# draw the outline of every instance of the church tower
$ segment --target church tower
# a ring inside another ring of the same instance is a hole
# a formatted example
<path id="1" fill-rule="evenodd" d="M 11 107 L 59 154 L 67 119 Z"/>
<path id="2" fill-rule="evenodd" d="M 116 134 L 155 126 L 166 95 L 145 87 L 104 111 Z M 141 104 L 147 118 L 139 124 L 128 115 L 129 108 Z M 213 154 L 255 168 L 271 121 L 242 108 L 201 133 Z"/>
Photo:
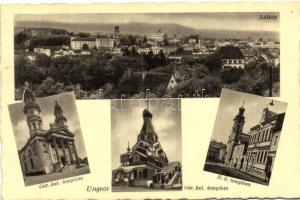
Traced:
<path id="1" fill-rule="evenodd" d="M 115 25 L 114 32 L 114 37 L 115 39 L 119 39 L 120 37 L 120 29 L 118 25 L 116 27 Z"/>
<path id="2" fill-rule="evenodd" d="M 152 144 L 156 143 L 158 140 L 158 136 L 155 130 L 154 129 L 152 122 L 152 118 L 153 116 L 151 112 L 150 113 L 149 108 L 146 108 L 143 112 L 143 124 L 142 128 L 138 137 L 138 141 L 142 140 L 148 142 L 146 143 Z"/>
<path id="3" fill-rule="evenodd" d="M 225 165 L 229 165 L 231 160 L 234 147 L 237 143 L 238 137 L 243 131 L 243 127 L 245 122 L 244 111 L 245 113 L 244 103 L 243 101 L 243 105 L 239 108 L 239 112 L 238 113 L 233 120 L 233 125 L 232 130 L 227 143 L 225 159 Z"/>
<path id="4" fill-rule="evenodd" d="M 30 136 L 31 136 L 35 135 L 33 134 L 44 133 L 43 128 L 43 124 L 41 116 L 40 117 L 41 110 L 39 106 L 36 102 L 36 99 L 32 91 L 28 88 L 28 84 L 26 82 L 25 84 L 25 88 L 23 96 L 23 100 L 25 104 L 23 111 L 26 116 L 27 120 L 27 124 L 30 132 Z"/>
<path id="5" fill-rule="evenodd" d="M 61 126 L 65 126 L 65 124 L 67 121 L 66 117 L 64 116 L 62 108 L 60 107 L 57 101 L 55 101 L 54 113 L 55 117 L 55 123 L 60 126 L 63 127 Z"/>

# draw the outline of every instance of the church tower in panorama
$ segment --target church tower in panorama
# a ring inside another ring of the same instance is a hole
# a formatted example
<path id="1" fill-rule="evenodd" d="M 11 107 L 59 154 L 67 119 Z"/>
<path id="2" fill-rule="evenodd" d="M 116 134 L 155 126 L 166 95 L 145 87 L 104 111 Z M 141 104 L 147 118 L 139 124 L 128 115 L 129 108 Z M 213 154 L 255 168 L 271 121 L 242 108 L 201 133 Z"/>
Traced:
<path id="1" fill-rule="evenodd" d="M 233 120 L 233 125 L 231 133 L 228 140 L 227 145 L 225 159 L 225 165 L 229 165 L 232 158 L 232 155 L 234 147 L 237 143 L 238 139 L 238 137 L 243 131 L 243 127 L 245 122 L 244 111 L 245 113 L 244 103 L 243 101 L 243 105 L 239 108 L 239 112 L 238 113 Z"/>

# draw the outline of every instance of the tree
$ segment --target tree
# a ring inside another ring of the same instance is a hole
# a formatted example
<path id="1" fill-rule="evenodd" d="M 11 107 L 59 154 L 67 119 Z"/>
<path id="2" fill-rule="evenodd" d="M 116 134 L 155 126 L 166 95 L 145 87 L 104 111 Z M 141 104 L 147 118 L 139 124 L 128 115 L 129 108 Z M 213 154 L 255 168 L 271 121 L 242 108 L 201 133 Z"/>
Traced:
<path id="1" fill-rule="evenodd" d="M 143 57 L 144 61 L 146 64 L 146 70 L 150 70 L 150 69 L 154 68 L 154 55 L 152 50 L 151 49 L 149 53 L 144 55 Z"/>
<path id="2" fill-rule="evenodd" d="M 209 71 L 212 71 L 216 69 L 221 68 L 222 62 L 221 55 L 217 53 L 213 53 L 215 54 L 208 55 L 205 59 L 203 64 L 208 67 Z"/>
<path id="3" fill-rule="evenodd" d="M 85 50 L 89 50 L 89 48 L 88 44 L 85 43 L 82 45 L 82 49 Z"/>
<path id="4" fill-rule="evenodd" d="M 176 49 L 176 53 L 179 54 L 183 53 L 184 52 L 184 48 L 183 47 L 179 47 Z"/>
<path id="5" fill-rule="evenodd" d="M 128 47 L 125 47 L 123 51 L 123 56 L 129 56 L 130 54 Z"/>
<path id="6" fill-rule="evenodd" d="M 32 49 L 33 51 L 34 47 L 41 46 L 55 46 L 66 45 L 70 45 L 70 37 L 65 35 L 54 35 L 56 36 L 42 37 L 38 37 L 31 39 L 30 45 L 29 48 L 31 51 Z"/>
<path id="7" fill-rule="evenodd" d="M 91 34 L 89 33 L 84 32 L 80 32 L 76 35 L 79 37 L 86 38 L 91 37 Z"/>
<path id="8" fill-rule="evenodd" d="M 166 56 L 165 55 L 163 51 L 161 50 L 160 49 L 159 56 L 159 66 L 165 66 L 167 62 Z"/>
<path id="9" fill-rule="evenodd" d="M 242 69 L 238 69 L 232 68 L 234 69 L 231 69 L 221 72 L 221 78 L 223 82 L 227 84 L 232 84 L 230 83 L 234 82 L 238 81 L 242 74 L 243 74 L 243 70 Z"/>
<path id="10" fill-rule="evenodd" d="M 147 37 L 145 35 L 143 38 L 143 42 L 142 40 L 143 43 L 147 43 Z"/>
<path id="11" fill-rule="evenodd" d="M 23 32 L 16 33 L 14 36 L 14 41 L 15 45 L 19 45 L 28 39 L 28 35 L 24 32 L 22 31 Z"/>
<path id="12" fill-rule="evenodd" d="M 195 78 L 201 79 L 206 76 L 209 72 L 208 68 L 204 65 L 202 64 L 198 64 L 196 68 L 195 66 L 194 73 L 195 74 L 193 74 Z"/>
<path id="13" fill-rule="evenodd" d="M 193 97 L 193 96 L 198 90 L 198 94 L 203 89 L 205 89 L 205 94 L 210 96 L 211 97 L 218 97 L 220 96 L 221 88 L 221 83 L 217 80 L 213 78 L 207 78 L 199 79 L 191 78 L 193 79 L 188 79 L 188 80 L 182 83 L 178 86 L 176 88 L 172 93 L 172 96 L 176 96 L 181 95 L 185 97 Z"/>
<path id="14" fill-rule="evenodd" d="M 23 85 L 25 81 L 32 83 L 39 84 L 41 83 L 45 76 L 44 75 L 42 71 L 41 67 L 36 66 L 34 63 L 30 63 L 22 56 L 16 56 L 15 59 L 15 84 L 16 86 Z"/>
<path id="15" fill-rule="evenodd" d="M 38 87 L 36 92 L 38 96 L 42 97 L 43 96 L 47 96 L 51 95 L 56 94 L 55 83 L 54 79 L 51 77 L 47 77 L 47 78 L 43 80 L 43 81 Z"/>
<path id="16" fill-rule="evenodd" d="M 36 59 L 35 61 L 38 66 L 46 68 L 50 68 L 49 67 L 51 63 L 51 58 L 48 56 L 44 54 L 38 54 L 36 55 Z"/>

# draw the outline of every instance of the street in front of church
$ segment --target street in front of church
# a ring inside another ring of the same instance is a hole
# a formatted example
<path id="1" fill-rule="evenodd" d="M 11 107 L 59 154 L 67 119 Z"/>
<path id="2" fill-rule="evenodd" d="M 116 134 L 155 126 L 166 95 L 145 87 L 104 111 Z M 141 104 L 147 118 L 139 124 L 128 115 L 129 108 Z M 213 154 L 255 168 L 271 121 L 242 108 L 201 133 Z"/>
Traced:
<path id="1" fill-rule="evenodd" d="M 214 127 L 205 162 L 204 171 L 215 173 L 241 179 L 252 182 L 265 185 L 269 185 L 272 172 L 275 166 L 274 163 L 283 125 L 287 104 L 283 102 L 268 99 L 264 97 L 254 95 L 235 91 L 227 89 L 223 89 Z"/>

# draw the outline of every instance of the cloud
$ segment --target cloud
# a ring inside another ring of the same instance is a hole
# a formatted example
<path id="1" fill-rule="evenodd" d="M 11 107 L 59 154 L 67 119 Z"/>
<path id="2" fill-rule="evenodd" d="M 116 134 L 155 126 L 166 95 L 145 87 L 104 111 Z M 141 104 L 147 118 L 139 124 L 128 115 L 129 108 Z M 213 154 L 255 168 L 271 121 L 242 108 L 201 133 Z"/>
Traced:
<path id="1" fill-rule="evenodd" d="M 111 119 L 111 123 L 112 130 L 111 134 L 112 140 L 112 165 L 113 169 L 118 167 L 120 164 L 119 155 L 126 152 L 127 142 L 130 142 L 131 147 L 136 143 L 138 135 L 142 127 L 143 123 L 142 113 L 145 108 L 145 101 L 143 100 L 139 106 L 130 107 L 131 101 L 123 101 L 122 103 L 123 111 L 112 111 Z M 170 161 L 181 160 L 181 114 L 180 110 L 172 110 L 168 107 L 163 105 L 161 100 L 157 100 L 156 104 L 150 104 L 153 105 L 150 110 L 153 115 L 152 123 L 156 132 L 157 132 L 160 142 Z M 177 102 L 176 105 L 180 104 L 179 100 L 172 100 Z"/>
<path id="2" fill-rule="evenodd" d="M 56 95 L 37 99 L 37 103 L 40 107 L 41 111 L 41 116 L 43 123 L 43 129 L 47 131 L 50 129 L 50 123 L 54 123 L 55 119 L 54 112 L 54 108 L 56 99 L 64 112 L 64 114 L 67 119 L 67 123 L 69 130 L 75 134 L 75 144 L 77 148 L 78 155 L 83 158 L 86 154 L 79 121 L 75 103 L 75 98 L 73 93 L 66 93 L 64 94 Z M 25 114 L 23 113 L 24 103 L 22 102 L 10 105 L 9 106 L 9 111 L 13 129 L 16 142 L 18 149 L 22 148 L 27 141 L 30 136 L 29 129 L 27 125 L 26 118 Z"/>

